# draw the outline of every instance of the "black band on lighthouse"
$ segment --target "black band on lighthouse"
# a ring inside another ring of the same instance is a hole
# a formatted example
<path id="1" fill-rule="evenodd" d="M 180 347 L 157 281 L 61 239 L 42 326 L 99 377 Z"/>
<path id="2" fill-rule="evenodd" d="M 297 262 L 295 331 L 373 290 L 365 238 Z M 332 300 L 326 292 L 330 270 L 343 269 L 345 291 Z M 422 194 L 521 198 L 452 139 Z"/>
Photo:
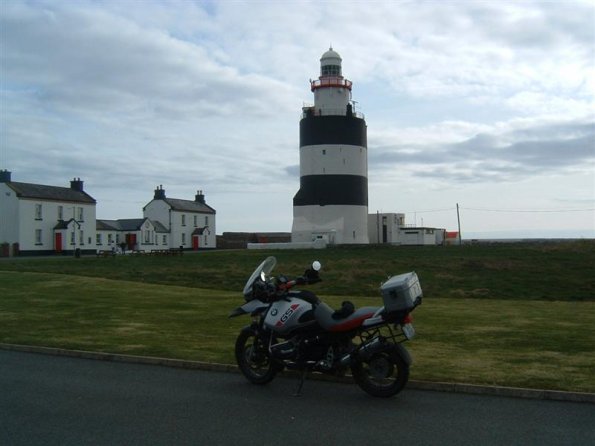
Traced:
<path id="1" fill-rule="evenodd" d="M 293 202 L 293 206 L 322 205 L 345 205 L 368 206 L 368 189 L 367 178 L 363 176 L 351 175 L 307 175 L 300 178 L 300 189 L 294 197 Z"/>
<path id="2" fill-rule="evenodd" d="M 300 122 L 300 147 L 312 145 L 327 144 L 340 144 L 360 146 L 367 149 L 367 129 L 365 120 L 352 116 L 328 115 L 330 116 L 318 116 L 311 114 L 307 114 Z"/>

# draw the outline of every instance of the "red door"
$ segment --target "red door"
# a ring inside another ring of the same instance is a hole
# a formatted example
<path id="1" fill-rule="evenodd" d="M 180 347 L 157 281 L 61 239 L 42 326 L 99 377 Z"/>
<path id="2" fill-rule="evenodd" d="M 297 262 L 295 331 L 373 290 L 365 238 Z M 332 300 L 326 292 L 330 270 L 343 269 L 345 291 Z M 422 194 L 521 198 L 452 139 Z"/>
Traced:
<path id="1" fill-rule="evenodd" d="M 62 251 L 62 233 L 58 232 L 56 233 L 55 234 L 55 252 L 57 253 L 61 253 Z"/>
<path id="2" fill-rule="evenodd" d="M 126 234 L 126 238 L 127 248 L 130 250 L 134 250 L 136 245 L 136 234 L 130 233 L 128 234 Z"/>
<path id="3" fill-rule="evenodd" d="M 193 236 L 192 245 L 194 250 L 198 250 L 199 248 L 199 237 L 200 236 L 197 235 Z"/>

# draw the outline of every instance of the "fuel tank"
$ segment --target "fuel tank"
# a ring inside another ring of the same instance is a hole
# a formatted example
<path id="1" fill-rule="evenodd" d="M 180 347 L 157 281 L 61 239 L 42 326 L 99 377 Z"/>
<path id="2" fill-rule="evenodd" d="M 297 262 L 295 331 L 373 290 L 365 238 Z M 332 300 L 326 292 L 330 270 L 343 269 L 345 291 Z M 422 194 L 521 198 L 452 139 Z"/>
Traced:
<path id="1" fill-rule="evenodd" d="M 305 300 L 295 297 L 289 297 L 273 303 L 266 316 L 264 321 L 264 325 L 280 335 L 285 335 L 299 328 L 314 324 L 315 323 L 313 305 Z"/>

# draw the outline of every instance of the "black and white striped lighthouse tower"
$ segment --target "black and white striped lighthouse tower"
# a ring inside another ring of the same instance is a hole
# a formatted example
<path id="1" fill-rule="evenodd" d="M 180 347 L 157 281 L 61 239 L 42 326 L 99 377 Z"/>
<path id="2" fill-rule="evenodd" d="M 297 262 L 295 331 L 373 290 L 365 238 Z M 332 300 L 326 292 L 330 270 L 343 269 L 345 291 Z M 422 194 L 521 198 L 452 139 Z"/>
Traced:
<path id="1" fill-rule="evenodd" d="M 331 48 L 320 58 L 321 66 L 319 79 L 310 81 L 314 96 L 314 106 L 304 107 L 300 127 L 300 188 L 293 200 L 292 242 L 309 242 L 321 238 L 331 244 L 368 244 L 367 219 L 368 207 L 367 154 L 367 127 L 363 116 L 355 111 L 354 103 L 351 98 L 352 82 L 342 77 L 341 56 Z"/>

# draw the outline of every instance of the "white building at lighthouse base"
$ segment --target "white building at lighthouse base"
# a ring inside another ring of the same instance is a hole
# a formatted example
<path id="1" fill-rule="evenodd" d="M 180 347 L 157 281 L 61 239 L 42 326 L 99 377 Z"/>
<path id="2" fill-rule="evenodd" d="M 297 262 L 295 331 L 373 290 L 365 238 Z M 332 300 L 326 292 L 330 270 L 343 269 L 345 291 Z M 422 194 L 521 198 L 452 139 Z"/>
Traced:
<path id="1" fill-rule="evenodd" d="M 367 207 L 363 206 L 343 205 L 312 205 L 310 206 L 302 206 L 294 208 L 294 215 L 292 231 L 292 242 L 300 243 L 321 240 L 331 245 L 340 244 L 369 244 L 367 224 Z"/>

